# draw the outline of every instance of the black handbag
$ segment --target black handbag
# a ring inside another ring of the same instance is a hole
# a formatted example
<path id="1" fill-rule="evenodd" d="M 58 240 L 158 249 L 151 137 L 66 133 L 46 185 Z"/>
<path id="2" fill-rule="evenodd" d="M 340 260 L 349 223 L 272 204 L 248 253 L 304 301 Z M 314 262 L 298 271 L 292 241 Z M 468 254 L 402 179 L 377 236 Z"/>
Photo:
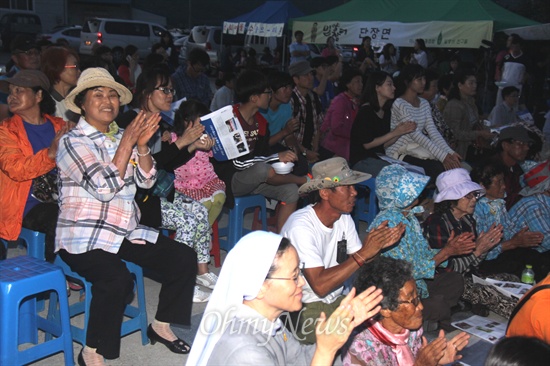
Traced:
<path id="1" fill-rule="evenodd" d="M 51 173 L 47 173 L 43 175 L 33 179 L 32 190 L 31 194 L 34 198 L 43 203 L 53 203 L 57 202 L 59 196 L 58 191 L 57 180 L 57 176 Z"/>

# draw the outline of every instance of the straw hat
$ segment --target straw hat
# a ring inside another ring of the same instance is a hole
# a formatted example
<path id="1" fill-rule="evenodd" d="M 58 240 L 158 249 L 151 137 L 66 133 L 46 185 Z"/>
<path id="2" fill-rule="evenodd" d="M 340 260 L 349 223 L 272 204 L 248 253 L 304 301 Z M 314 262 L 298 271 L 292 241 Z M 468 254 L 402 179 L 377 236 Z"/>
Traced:
<path id="1" fill-rule="evenodd" d="M 350 169 L 345 159 L 340 157 L 336 157 L 319 162 L 313 166 L 312 171 L 313 179 L 312 179 L 304 184 L 299 188 L 299 194 L 305 194 L 317 190 L 355 184 L 371 178 L 370 174 L 355 171 Z"/>
<path id="2" fill-rule="evenodd" d="M 90 88 L 97 87 L 108 87 L 116 90 L 120 98 L 120 104 L 123 105 L 130 103 L 132 99 L 132 94 L 125 86 L 115 81 L 111 74 L 105 68 L 88 68 L 82 72 L 78 80 L 76 87 L 66 96 L 65 101 L 67 107 L 72 111 L 78 114 L 81 114 L 81 109 L 74 104 L 75 97 L 83 91 Z"/>

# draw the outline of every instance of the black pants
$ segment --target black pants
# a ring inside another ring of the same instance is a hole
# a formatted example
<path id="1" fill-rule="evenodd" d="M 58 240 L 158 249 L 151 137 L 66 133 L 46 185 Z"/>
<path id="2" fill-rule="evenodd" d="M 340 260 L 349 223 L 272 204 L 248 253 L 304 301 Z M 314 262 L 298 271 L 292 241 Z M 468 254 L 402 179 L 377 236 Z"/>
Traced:
<path id="1" fill-rule="evenodd" d="M 76 272 L 92 283 L 92 295 L 86 339 L 86 346 L 97 348 L 97 352 L 108 359 L 118 358 L 120 353 L 120 334 L 124 308 L 132 297 L 133 279 L 122 259 L 132 262 L 152 270 L 160 276 L 161 287 L 157 311 L 155 319 L 162 322 L 189 325 L 191 320 L 192 302 L 197 270 L 197 256 L 193 249 L 160 235 L 156 243 L 134 244 L 125 239 L 116 255 L 102 250 L 94 250 L 81 254 L 71 254 L 64 250 L 58 251 L 61 258 Z"/>
<path id="2" fill-rule="evenodd" d="M 22 225 L 23 227 L 31 230 L 40 232 L 45 234 L 45 259 L 49 262 L 53 262 L 55 258 L 54 249 L 55 251 L 55 234 L 59 210 L 58 203 L 39 203 L 28 212 L 23 219 Z"/>
<path id="3" fill-rule="evenodd" d="M 535 281 L 539 282 L 545 278 L 550 271 L 550 252 L 541 253 L 533 249 L 527 248 L 516 248 L 516 249 L 502 252 L 496 259 L 482 261 L 479 267 L 480 273 L 485 276 L 489 276 L 501 273 L 508 273 L 513 274 L 521 278 L 521 274 L 527 264 L 532 265 L 535 273 Z"/>
<path id="4" fill-rule="evenodd" d="M 445 169 L 443 165 L 440 161 L 436 160 L 426 159 L 421 159 L 406 155 L 403 159 L 403 161 L 416 166 L 422 167 L 425 171 L 425 175 L 430 177 L 430 183 L 435 183 L 438 175 L 445 171 Z"/>
<path id="5" fill-rule="evenodd" d="M 423 321 L 437 321 L 450 322 L 451 316 L 451 307 L 457 304 L 464 290 L 464 280 L 461 274 L 454 272 L 445 272 L 436 275 L 433 280 L 426 280 L 429 293 L 429 297 L 422 300 L 423 308 Z"/>

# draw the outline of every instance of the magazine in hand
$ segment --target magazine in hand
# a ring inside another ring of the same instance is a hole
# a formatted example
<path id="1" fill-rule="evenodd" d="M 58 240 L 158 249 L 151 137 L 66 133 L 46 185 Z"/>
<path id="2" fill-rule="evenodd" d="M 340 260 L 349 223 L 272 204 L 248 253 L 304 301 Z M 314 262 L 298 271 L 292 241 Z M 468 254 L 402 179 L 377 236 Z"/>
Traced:
<path id="1" fill-rule="evenodd" d="M 202 117 L 201 122 L 205 127 L 205 133 L 216 141 L 212 149 L 213 154 L 215 159 L 219 161 L 224 161 L 248 154 L 249 150 L 243 130 L 236 116 L 234 116 L 233 107 L 229 105 Z"/>
<path id="2" fill-rule="evenodd" d="M 475 315 L 466 319 L 451 323 L 455 327 L 480 338 L 494 344 L 495 343 L 505 336 L 506 328 L 506 324 L 496 320 Z"/>
<path id="3" fill-rule="evenodd" d="M 489 278 L 483 279 L 474 275 L 472 275 L 473 282 L 494 287 L 497 290 L 506 296 L 510 298 L 519 299 L 527 292 L 532 288 L 532 285 L 517 282 L 501 281 Z"/>

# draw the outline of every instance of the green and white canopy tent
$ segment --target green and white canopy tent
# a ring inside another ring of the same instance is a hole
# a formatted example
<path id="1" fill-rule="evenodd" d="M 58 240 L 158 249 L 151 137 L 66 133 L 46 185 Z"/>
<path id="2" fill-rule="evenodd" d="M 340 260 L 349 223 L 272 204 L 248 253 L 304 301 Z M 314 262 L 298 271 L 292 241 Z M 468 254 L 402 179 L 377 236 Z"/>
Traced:
<path id="1" fill-rule="evenodd" d="M 425 40 L 427 47 L 454 48 L 479 48 L 484 40 L 491 40 L 494 32 L 517 27 L 530 26 L 540 24 L 511 12 L 489 0 L 353 0 L 345 4 L 327 11 L 299 18 L 292 19 L 292 31 L 300 30 L 304 32 L 304 41 L 312 43 L 325 43 L 327 38 L 332 35 L 338 44 L 360 44 L 363 37 L 371 36 L 373 45 L 391 43 L 399 47 L 412 47 L 415 39 L 420 38 Z"/>

